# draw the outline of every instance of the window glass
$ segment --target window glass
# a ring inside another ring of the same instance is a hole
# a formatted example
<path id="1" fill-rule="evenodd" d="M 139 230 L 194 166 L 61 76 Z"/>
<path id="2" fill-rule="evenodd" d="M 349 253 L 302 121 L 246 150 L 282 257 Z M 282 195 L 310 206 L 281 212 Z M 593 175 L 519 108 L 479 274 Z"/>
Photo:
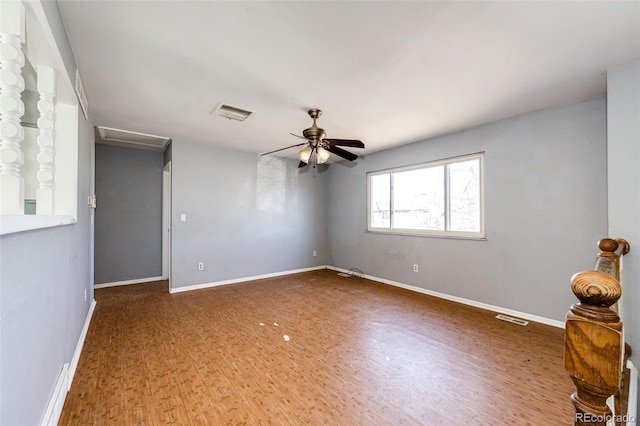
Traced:
<path id="1" fill-rule="evenodd" d="M 394 183 L 393 187 L 394 203 L 394 219 L 393 228 L 431 230 L 445 230 L 444 197 L 444 166 L 439 166 L 393 173 Z"/>
<path id="2" fill-rule="evenodd" d="M 467 161 L 453 163 L 449 165 L 449 173 L 450 231 L 476 232 L 480 232 L 480 181 L 479 176 L 480 162 L 479 158 Z"/>
<path id="3" fill-rule="evenodd" d="M 378 232 L 480 238 L 484 238 L 482 191 L 482 164 L 483 154 L 475 154 L 462 157 L 441 160 L 419 166 L 399 168 L 383 172 L 372 172 L 368 174 L 369 231 Z"/>
<path id="4" fill-rule="evenodd" d="M 372 227 L 386 228 L 390 228 L 390 174 L 372 175 L 370 181 L 370 207 L 371 217 L 370 222 Z"/>

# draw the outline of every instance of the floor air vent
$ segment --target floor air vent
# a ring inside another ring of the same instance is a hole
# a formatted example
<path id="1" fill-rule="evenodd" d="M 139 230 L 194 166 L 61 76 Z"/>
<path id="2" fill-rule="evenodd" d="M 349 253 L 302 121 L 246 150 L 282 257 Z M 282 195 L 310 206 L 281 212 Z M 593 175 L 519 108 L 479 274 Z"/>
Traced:
<path id="1" fill-rule="evenodd" d="M 518 318 L 516 318 L 501 314 L 500 314 L 495 317 L 498 319 L 516 324 L 523 326 L 526 326 L 529 322 Z"/>

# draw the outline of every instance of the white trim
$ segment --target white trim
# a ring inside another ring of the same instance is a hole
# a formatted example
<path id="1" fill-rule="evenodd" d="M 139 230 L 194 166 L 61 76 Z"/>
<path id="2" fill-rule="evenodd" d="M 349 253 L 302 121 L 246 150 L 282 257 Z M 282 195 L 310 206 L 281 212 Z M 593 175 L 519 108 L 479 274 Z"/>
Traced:
<path id="1" fill-rule="evenodd" d="M 239 278 L 214 282 L 192 285 L 170 289 L 170 293 L 177 293 L 182 292 L 202 289 L 237 283 L 281 276 L 317 270 L 326 269 L 327 265 L 323 265 L 319 266 L 313 267 L 266 274 Z"/>
<path id="2" fill-rule="evenodd" d="M 68 380 L 67 391 L 70 390 L 71 386 L 78 364 L 82 350 L 84 342 L 86 338 L 92 317 L 97 303 L 95 299 L 93 299 L 90 306 L 85 322 L 77 343 L 75 351 L 70 364 L 68 375 Z"/>
<path id="3" fill-rule="evenodd" d="M 144 133 L 120 129 L 102 126 L 97 126 L 98 131 L 102 140 L 107 141 L 113 141 L 138 144 L 143 145 L 147 145 L 143 142 L 138 141 L 134 142 L 129 139 L 121 139 L 111 138 L 107 135 L 107 131 L 111 131 L 115 133 L 121 133 L 149 138 L 150 139 L 159 139 L 165 141 L 164 146 L 150 145 L 156 148 L 164 149 L 171 140 L 171 138 L 164 136 L 155 135 Z"/>
<path id="4" fill-rule="evenodd" d="M 629 383 L 628 404 L 627 421 L 626 426 L 636 426 L 637 418 L 638 396 L 638 369 L 636 368 L 631 360 L 627 360 L 627 364 L 626 367 L 630 370 Z"/>
<path id="5" fill-rule="evenodd" d="M 65 363 L 62 367 L 55 385 L 50 399 L 46 409 L 45 414 L 41 422 L 41 426 L 56 426 L 58 423 L 66 397 L 68 390 L 66 385 L 68 376 L 69 364 Z"/>
<path id="6" fill-rule="evenodd" d="M 78 170 L 79 123 L 78 119 L 79 109 L 77 104 L 73 105 L 57 102 L 55 108 L 55 148 L 54 152 L 55 174 L 53 183 L 55 196 L 54 205 L 54 213 L 59 215 L 63 214 L 78 218 L 78 183 L 79 179 Z"/>
<path id="7" fill-rule="evenodd" d="M 161 275 L 156 277 L 152 277 L 130 280 L 106 283 L 95 284 L 94 287 L 96 289 L 110 287 L 127 285 L 144 283 L 149 282 L 156 281 L 160 281 L 164 279 Z"/>
<path id="8" fill-rule="evenodd" d="M 89 120 L 88 105 L 88 100 L 86 96 L 82 82 L 80 76 L 79 71 L 76 67 L 75 78 L 75 92 L 78 98 L 78 101 L 81 107 L 85 119 Z"/>
<path id="9" fill-rule="evenodd" d="M 41 422 L 41 426 L 53 426 L 57 425 L 60 418 L 62 409 L 73 380 L 92 317 L 95 309 L 96 303 L 95 298 L 91 304 L 82 330 L 77 343 L 75 351 L 70 364 L 68 363 L 63 364 L 62 368 Z"/>
<path id="10" fill-rule="evenodd" d="M 565 325 L 564 322 L 526 313 L 505 308 L 451 295 L 393 281 L 382 278 L 366 275 L 360 275 L 367 279 L 417 292 L 467 305 L 476 307 L 497 313 L 501 313 L 520 318 L 564 329 Z M 327 269 L 348 273 L 349 270 L 332 266 L 327 266 Z"/>
<path id="11" fill-rule="evenodd" d="M 72 216 L 60 215 L 2 215 L 0 218 L 0 235 L 10 234 L 25 231 L 59 226 L 72 224 L 76 224 L 76 218 Z"/>
<path id="12" fill-rule="evenodd" d="M 162 195 L 162 229 L 161 233 L 162 247 L 162 278 L 170 280 L 171 262 L 171 231 L 172 227 L 171 216 L 171 189 L 172 173 L 171 168 L 172 163 L 170 160 L 163 168 Z M 169 283 L 170 289 L 171 287 L 171 283 Z"/>

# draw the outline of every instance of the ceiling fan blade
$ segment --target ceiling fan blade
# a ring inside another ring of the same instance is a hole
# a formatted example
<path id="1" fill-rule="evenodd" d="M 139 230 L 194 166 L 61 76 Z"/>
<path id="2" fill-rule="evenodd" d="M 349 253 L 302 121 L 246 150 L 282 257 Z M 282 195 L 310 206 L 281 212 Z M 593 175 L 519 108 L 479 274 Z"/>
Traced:
<path id="1" fill-rule="evenodd" d="M 308 140 L 308 139 L 302 136 L 291 133 L 288 133 L 293 136 L 304 140 Z"/>
<path id="2" fill-rule="evenodd" d="M 272 151 L 265 153 L 259 155 L 262 156 L 270 154 L 284 150 L 295 147 L 298 147 L 306 144 L 306 142 L 302 143 L 290 146 Z"/>
<path id="3" fill-rule="evenodd" d="M 323 139 L 323 142 L 330 144 L 328 145 L 339 146 L 343 146 L 361 148 L 365 148 L 365 146 L 363 142 L 359 140 L 343 139 Z"/>
<path id="4" fill-rule="evenodd" d="M 352 161 L 358 158 L 358 155 L 352 153 L 343 149 L 333 145 L 328 145 L 327 150 L 334 154 L 335 154 L 349 161 Z"/>
<path id="5" fill-rule="evenodd" d="M 298 168 L 302 168 L 306 166 L 307 166 L 308 163 L 306 163 L 302 161 L 301 160 L 298 166 Z"/>

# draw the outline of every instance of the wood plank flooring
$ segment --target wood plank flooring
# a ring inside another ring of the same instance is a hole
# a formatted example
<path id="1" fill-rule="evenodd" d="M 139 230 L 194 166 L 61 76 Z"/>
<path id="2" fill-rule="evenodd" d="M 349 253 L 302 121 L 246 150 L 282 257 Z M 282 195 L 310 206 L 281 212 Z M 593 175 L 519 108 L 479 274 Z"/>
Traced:
<path id="1" fill-rule="evenodd" d="M 95 290 L 97 305 L 74 380 L 61 416 L 60 425 L 180 425 L 257 424 L 404 425 L 572 425 L 573 409 L 569 397 L 574 388 L 562 368 L 563 330 L 531 322 L 525 327 L 497 320 L 494 313 L 362 279 L 343 279 L 331 271 L 325 270 L 169 295 L 166 281 Z"/>

